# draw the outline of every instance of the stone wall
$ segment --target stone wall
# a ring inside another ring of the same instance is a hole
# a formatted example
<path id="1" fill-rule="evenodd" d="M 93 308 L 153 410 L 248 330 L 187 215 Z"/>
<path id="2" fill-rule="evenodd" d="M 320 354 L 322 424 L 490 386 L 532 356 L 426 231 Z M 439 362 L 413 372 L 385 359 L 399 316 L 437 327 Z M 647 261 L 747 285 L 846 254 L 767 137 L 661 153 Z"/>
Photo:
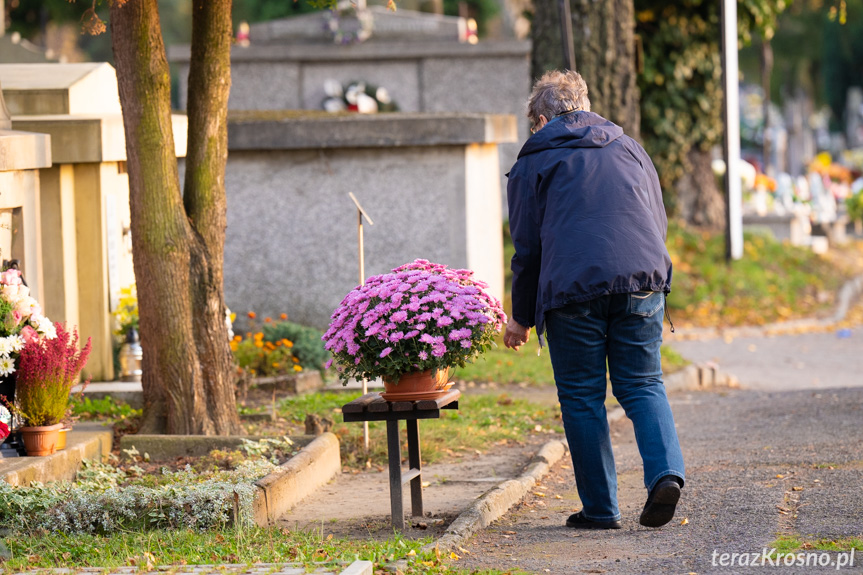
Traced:
<path id="1" fill-rule="evenodd" d="M 407 114 L 398 116 L 314 115 L 304 118 L 234 117 L 229 124 L 229 154 L 226 176 L 228 223 L 225 252 L 225 290 L 227 305 L 242 318 L 249 309 L 264 317 L 287 313 L 291 320 L 323 328 L 343 296 L 358 284 L 357 210 L 347 193 L 353 192 L 375 224 L 364 226 L 366 276 L 388 272 L 392 268 L 418 258 L 476 271 L 477 277 L 489 283 L 494 296 L 503 296 L 503 261 L 497 143 L 515 140 L 515 120 L 512 116 Z"/>

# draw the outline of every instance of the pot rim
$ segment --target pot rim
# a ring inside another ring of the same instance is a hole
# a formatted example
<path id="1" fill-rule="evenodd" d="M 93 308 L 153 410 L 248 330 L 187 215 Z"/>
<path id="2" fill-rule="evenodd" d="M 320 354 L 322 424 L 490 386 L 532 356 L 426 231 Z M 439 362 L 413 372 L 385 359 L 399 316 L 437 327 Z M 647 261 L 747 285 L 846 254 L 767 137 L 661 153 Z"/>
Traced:
<path id="1" fill-rule="evenodd" d="M 34 432 L 46 431 L 61 430 L 65 424 L 62 423 L 59 423 L 48 426 L 23 426 L 19 427 L 19 431 L 36 431 Z"/>

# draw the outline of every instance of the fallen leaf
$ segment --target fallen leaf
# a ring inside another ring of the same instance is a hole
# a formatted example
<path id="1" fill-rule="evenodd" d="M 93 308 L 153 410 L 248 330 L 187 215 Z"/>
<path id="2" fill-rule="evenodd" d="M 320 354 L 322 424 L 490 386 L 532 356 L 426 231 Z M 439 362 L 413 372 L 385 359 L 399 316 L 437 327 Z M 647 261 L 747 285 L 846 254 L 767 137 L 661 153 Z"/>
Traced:
<path id="1" fill-rule="evenodd" d="M 545 497 L 546 495 L 546 494 L 539 492 L 533 492 L 534 495 L 540 497 Z"/>
<path id="2" fill-rule="evenodd" d="M 416 556 L 416 551 L 413 549 L 412 549 L 405 555 L 408 556 Z"/>
<path id="3" fill-rule="evenodd" d="M 459 546 L 459 547 L 456 548 L 461 552 L 468 555 L 470 554 L 470 551 L 465 549 L 464 548 Z"/>
<path id="4" fill-rule="evenodd" d="M 501 533 L 505 534 L 510 535 L 514 535 L 517 533 L 514 531 L 504 531 Z"/>
<path id="5" fill-rule="evenodd" d="M 688 525 L 689 523 L 688 518 L 684 518 L 680 523 L 680 525 Z"/>
<path id="6" fill-rule="evenodd" d="M 430 486 L 431 484 L 430 482 L 426 481 L 424 482 L 422 482 L 421 485 L 424 488 L 426 488 Z"/>
<path id="7" fill-rule="evenodd" d="M 794 486 L 793 488 L 792 486 L 792 491 L 802 491 L 803 489 L 803 487 L 801 486 Z"/>
<path id="8" fill-rule="evenodd" d="M 333 538 L 333 534 L 329 534 L 326 539 L 328 541 L 332 540 Z"/>
<path id="9" fill-rule="evenodd" d="M 781 474 L 777 474 L 775 477 L 778 479 L 782 479 L 785 477 Z"/>
<path id="10" fill-rule="evenodd" d="M 555 497 L 553 498 L 558 499 L 562 499 L 562 496 L 561 496 L 557 494 L 553 496 Z"/>
<path id="11" fill-rule="evenodd" d="M 461 557 L 454 552 L 451 552 L 450 554 L 450 558 L 453 560 L 459 560 L 460 558 Z"/>

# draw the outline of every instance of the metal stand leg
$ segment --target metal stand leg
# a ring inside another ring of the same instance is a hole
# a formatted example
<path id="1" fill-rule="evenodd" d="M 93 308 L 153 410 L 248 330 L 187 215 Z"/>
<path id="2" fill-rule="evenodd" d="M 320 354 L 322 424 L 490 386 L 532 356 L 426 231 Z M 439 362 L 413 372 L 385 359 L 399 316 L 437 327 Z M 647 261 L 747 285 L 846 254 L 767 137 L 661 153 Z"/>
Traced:
<path id="1" fill-rule="evenodd" d="M 423 512 L 421 464 L 421 457 L 418 428 L 418 419 L 406 420 L 408 439 L 409 461 L 409 468 L 418 472 L 416 477 L 414 477 L 410 480 L 411 490 L 412 515 L 416 517 L 423 517 Z"/>
<path id="2" fill-rule="evenodd" d="M 398 427 L 398 420 L 387 421 L 387 438 L 391 507 L 391 516 L 392 524 L 395 529 L 404 530 L 404 519 L 402 489 L 401 454 Z"/>

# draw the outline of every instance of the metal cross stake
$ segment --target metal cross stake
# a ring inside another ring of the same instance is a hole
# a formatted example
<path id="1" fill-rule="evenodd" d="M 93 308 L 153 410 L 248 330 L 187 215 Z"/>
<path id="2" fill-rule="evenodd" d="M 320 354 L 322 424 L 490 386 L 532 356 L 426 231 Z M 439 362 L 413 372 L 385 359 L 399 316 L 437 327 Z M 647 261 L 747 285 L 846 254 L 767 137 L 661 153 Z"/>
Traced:
<path id="1" fill-rule="evenodd" d="M 359 277 L 359 284 L 363 286 L 365 281 L 364 266 L 363 220 L 364 216 L 369 225 L 373 225 L 373 221 L 362 207 L 353 193 L 347 193 L 354 203 L 357 209 L 358 237 Z M 369 452 L 369 430 L 368 423 L 366 420 L 363 424 L 363 443 L 365 451 Z M 367 381 L 364 377 L 362 380 L 362 392 L 364 396 L 368 391 Z"/>

